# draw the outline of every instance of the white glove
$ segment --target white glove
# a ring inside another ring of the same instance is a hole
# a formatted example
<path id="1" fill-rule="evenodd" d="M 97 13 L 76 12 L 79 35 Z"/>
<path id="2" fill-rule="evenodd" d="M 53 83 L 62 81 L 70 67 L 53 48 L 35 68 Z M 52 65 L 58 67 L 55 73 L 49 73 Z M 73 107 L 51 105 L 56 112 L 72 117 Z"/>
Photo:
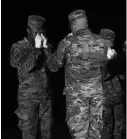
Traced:
<path id="1" fill-rule="evenodd" d="M 48 48 L 47 44 L 47 40 L 43 34 L 41 32 L 41 37 L 43 40 L 43 46 L 44 48 Z"/>
<path id="2" fill-rule="evenodd" d="M 38 33 L 35 38 L 35 47 L 37 48 L 41 48 L 41 43 L 42 39 L 40 35 L 39 37 Z"/>
<path id="3" fill-rule="evenodd" d="M 109 59 L 113 58 L 116 54 L 116 52 L 113 48 L 112 50 L 109 46 L 107 53 L 107 58 Z"/>

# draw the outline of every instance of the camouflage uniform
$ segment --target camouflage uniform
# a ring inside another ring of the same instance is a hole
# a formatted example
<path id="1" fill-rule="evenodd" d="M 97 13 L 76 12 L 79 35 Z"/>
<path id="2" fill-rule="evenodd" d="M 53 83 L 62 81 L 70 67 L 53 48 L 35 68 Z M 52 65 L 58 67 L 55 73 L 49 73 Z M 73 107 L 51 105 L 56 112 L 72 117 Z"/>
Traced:
<path id="1" fill-rule="evenodd" d="M 88 29 L 80 30 L 76 33 L 71 33 L 68 35 L 59 43 L 57 51 L 48 59 L 48 63 L 50 70 L 54 72 L 58 70 L 58 68 L 63 66 L 65 60 L 66 60 L 65 71 L 65 80 L 64 95 L 66 95 L 66 120 L 69 127 L 72 138 L 77 139 L 102 139 L 102 130 L 104 125 L 103 120 L 103 116 L 105 97 L 104 95 L 105 91 L 103 88 L 102 82 L 103 82 L 105 75 L 107 56 L 106 57 L 108 47 L 112 44 L 106 42 L 105 40 L 99 37 L 99 35 L 94 34 Z M 69 19 L 71 21 L 76 18 L 82 17 L 86 17 L 84 11 L 78 10 L 70 14 Z"/>
<path id="2" fill-rule="evenodd" d="M 114 139 L 121 139 L 123 138 L 122 135 L 124 127 L 124 102 L 123 104 L 124 98 L 124 91 L 123 91 L 120 83 L 119 78 L 117 71 L 117 69 L 115 69 L 115 65 L 113 64 L 114 60 L 112 59 L 108 61 L 107 61 L 107 68 L 109 77 L 106 79 L 105 77 L 105 81 L 103 83 L 103 87 L 105 100 L 104 107 L 104 111 L 103 115 L 104 119 L 103 138 L 106 139 L 112 139 L 114 134 Z M 113 43 L 115 36 L 114 32 L 108 29 L 102 29 L 100 35 L 102 38 L 103 39 L 108 40 L 109 44 L 111 41 L 112 45 Z M 115 71 L 113 70 L 114 68 L 115 70 Z M 108 66 L 109 65 L 110 63 L 110 66 Z M 118 63 L 117 64 L 118 66 Z"/>
<path id="3" fill-rule="evenodd" d="M 24 39 L 13 44 L 10 53 L 10 58 L 11 66 L 17 68 L 18 72 L 19 83 L 18 96 L 18 106 L 19 106 L 15 113 L 16 113 L 19 118 L 19 122 L 18 127 L 19 125 L 20 130 L 22 130 L 22 138 L 25 139 L 35 139 L 37 135 L 38 125 L 40 126 L 41 138 L 44 139 L 50 139 L 51 137 L 51 121 L 52 123 L 51 114 L 51 92 L 49 87 L 48 80 L 46 73 L 46 65 L 47 63 L 45 59 L 40 59 L 42 55 L 41 54 L 41 49 L 37 48 L 34 47 L 36 46 L 32 46 L 32 43 L 26 38 L 24 38 Z M 30 20 L 28 26 L 30 26 L 32 21 L 36 19 Z M 38 64 L 41 64 L 41 65 L 38 66 Z M 37 23 L 39 22 L 41 21 L 37 21 Z M 35 27 L 36 29 L 36 25 L 35 23 Z M 48 49 L 47 52 L 48 54 Z"/>

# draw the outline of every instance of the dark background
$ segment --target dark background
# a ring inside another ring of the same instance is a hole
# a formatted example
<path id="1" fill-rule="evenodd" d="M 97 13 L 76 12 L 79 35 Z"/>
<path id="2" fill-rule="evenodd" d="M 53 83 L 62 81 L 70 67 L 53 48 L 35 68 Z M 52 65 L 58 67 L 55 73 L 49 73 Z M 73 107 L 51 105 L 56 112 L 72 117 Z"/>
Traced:
<path id="1" fill-rule="evenodd" d="M 14 112 L 17 107 L 17 94 L 18 82 L 16 70 L 10 66 L 10 60 L 9 62 L 10 52 L 10 48 L 13 43 L 23 38 L 26 33 L 27 21 L 28 15 L 35 14 L 41 15 L 46 19 L 46 23 L 45 28 L 47 31 L 47 36 L 50 42 L 53 46 L 55 51 L 57 45 L 62 38 L 70 32 L 68 21 L 68 14 L 74 10 L 79 9 L 84 9 L 88 17 L 89 28 L 95 33 L 99 33 L 101 28 L 109 28 L 116 32 L 116 43 L 118 52 L 125 40 L 126 26 L 126 1 L 122 0 L 121 1 L 111 0 L 101 0 L 96 2 L 95 0 L 88 1 L 82 0 L 65 2 L 64 0 L 55 1 L 49 0 L 51 1 L 36 1 L 30 1 L 32 2 L 24 1 L 2 1 L 2 25 L 1 29 L 2 33 L 2 39 L 1 37 L 2 43 L 1 48 L 2 60 L 2 64 L 1 68 L 2 72 L 1 77 L 2 75 L 2 81 L 1 88 L 2 86 L 1 95 L 1 109 L 2 138 L 4 139 L 12 137 L 13 138 L 20 138 L 21 134 L 17 127 L 18 119 Z M 65 98 L 62 94 L 63 89 L 64 85 L 64 69 L 62 68 L 59 72 L 55 73 L 49 73 L 50 82 L 52 87 L 52 89 L 54 96 L 54 112 L 53 114 L 55 122 L 53 133 L 53 138 L 57 139 L 58 138 L 69 138 L 69 134 L 68 129 L 65 122 Z"/>

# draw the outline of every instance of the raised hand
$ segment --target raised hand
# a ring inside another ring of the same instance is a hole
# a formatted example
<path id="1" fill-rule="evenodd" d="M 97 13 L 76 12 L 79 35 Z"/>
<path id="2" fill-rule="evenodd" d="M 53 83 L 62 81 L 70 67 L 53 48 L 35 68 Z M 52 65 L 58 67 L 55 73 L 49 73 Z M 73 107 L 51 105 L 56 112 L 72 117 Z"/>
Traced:
<path id="1" fill-rule="evenodd" d="M 38 35 L 35 37 L 35 47 L 37 48 L 41 48 L 42 47 L 41 43 L 42 39 L 40 35 L 36 34 Z"/>
<path id="2" fill-rule="evenodd" d="M 47 40 L 43 34 L 41 32 L 41 36 L 43 40 L 43 46 L 44 48 L 48 48 L 47 41 Z"/>
<path id="3" fill-rule="evenodd" d="M 107 53 L 107 58 L 110 59 L 111 59 L 117 54 L 115 50 L 110 48 L 109 46 Z"/>

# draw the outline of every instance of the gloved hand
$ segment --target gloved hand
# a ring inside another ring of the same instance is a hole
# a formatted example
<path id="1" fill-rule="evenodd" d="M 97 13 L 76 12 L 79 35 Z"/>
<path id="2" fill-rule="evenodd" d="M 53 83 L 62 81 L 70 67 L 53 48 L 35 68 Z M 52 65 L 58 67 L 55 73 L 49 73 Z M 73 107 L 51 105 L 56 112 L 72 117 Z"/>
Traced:
<path id="1" fill-rule="evenodd" d="M 110 59 L 111 59 L 115 56 L 116 56 L 117 53 L 116 52 L 113 48 L 112 50 L 109 46 L 107 53 L 107 58 Z"/>
<path id="2" fill-rule="evenodd" d="M 47 41 L 47 40 L 43 34 L 41 32 L 41 35 L 36 34 L 38 35 L 35 37 L 35 46 L 36 48 L 40 48 L 45 47 L 43 48 L 48 48 Z M 43 45 L 42 43 L 43 41 Z"/>
<path id="3" fill-rule="evenodd" d="M 35 38 L 35 47 L 37 48 L 41 48 L 43 46 L 41 45 L 42 37 L 41 36 L 37 34 L 37 36 Z"/>
<path id="4" fill-rule="evenodd" d="M 41 32 L 41 37 L 43 40 L 43 46 L 44 48 L 48 48 L 47 41 L 47 40 L 43 34 Z"/>

